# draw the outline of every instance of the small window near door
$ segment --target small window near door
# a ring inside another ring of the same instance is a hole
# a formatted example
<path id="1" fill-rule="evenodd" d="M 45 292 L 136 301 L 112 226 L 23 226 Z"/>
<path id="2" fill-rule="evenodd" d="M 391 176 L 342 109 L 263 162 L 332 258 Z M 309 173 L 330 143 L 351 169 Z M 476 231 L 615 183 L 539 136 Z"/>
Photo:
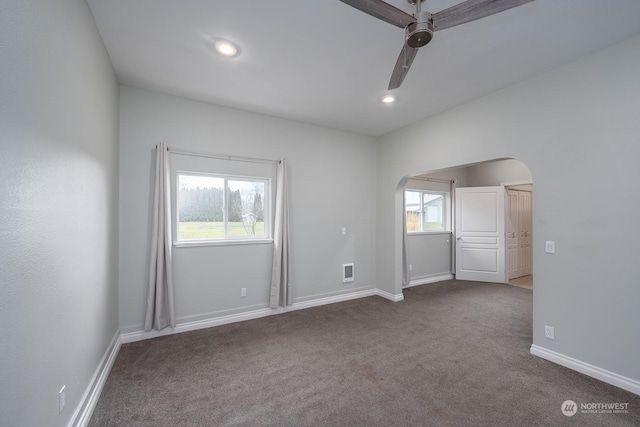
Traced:
<path id="1" fill-rule="evenodd" d="M 407 230 L 408 233 L 439 231 L 445 231 L 447 227 L 446 220 L 446 207 L 447 193 L 442 193 L 407 190 L 405 193 L 405 206 Z"/>

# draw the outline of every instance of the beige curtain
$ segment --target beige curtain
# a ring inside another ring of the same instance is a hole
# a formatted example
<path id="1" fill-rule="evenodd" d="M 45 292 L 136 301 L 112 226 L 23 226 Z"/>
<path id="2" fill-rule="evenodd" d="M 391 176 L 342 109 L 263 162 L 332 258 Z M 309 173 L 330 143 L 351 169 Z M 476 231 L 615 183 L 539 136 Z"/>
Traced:
<path id="1" fill-rule="evenodd" d="M 171 195 L 170 190 L 170 164 L 168 148 L 166 144 L 162 143 L 156 146 L 156 163 L 155 186 L 150 253 L 149 278 L 145 322 L 145 330 L 149 331 L 153 328 L 159 330 L 168 326 L 175 327 L 176 323 L 175 319 L 174 296 L 172 273 Z"/>
<path id="2" fill-rule="evenodd" d="M 292 305 L 293 301 L 291 282 L 289 252 L 289 224 L 288 201 L 288 190 L 285 161 L 281 160 L 277 163 L 276 184 L 276 199 L 274 229 L 273 242 L 273 255 L 272 274 L 270 298 L 270 307 L 273 308 Z"/>

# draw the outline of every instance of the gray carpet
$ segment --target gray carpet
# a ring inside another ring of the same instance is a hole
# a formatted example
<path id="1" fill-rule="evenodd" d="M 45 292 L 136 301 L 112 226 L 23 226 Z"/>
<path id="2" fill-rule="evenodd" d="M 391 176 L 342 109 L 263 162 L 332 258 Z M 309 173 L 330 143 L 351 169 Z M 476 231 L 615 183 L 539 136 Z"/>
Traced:
<path id="1" fill-rule="evenodd" d="M 90 426 L 424 426 L 467 426 L 640 425 L 640 397 L 529 354 L 532 337 L 532 291 L 506 285 L 453 280 L 406 289 L 404 302 L 392 303 L 377 296 L 282 314 L 260 319 L 123 345 L 95 410 Z M 566 399 L 581 403 L 628 403 L 628 413 L 578 413 L 570 418 L 561 413 L 561 405 Z"/>

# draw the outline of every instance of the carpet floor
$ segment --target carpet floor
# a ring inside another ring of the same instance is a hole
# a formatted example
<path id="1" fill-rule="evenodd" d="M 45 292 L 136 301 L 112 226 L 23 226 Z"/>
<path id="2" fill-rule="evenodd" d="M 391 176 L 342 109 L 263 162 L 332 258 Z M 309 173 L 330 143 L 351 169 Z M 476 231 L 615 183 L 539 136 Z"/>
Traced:
<path id="1" fill-rule="evenodd" d="M 640 426 L 640 397 L 529 354 L 532 339 L 532 291 L 507 285 L 453 280 L 404 289 L 405 301 L 393 303 L 376 296 L 297 311 L 264 318 L 126 344 L 122 346 L 94 412 L 89 426 L 481 426 L 553 426 L 557 425 Z M 583 413 L 579 405 L 593 403 L 626 403 L 627 413 Z M 577 402 L 578 412 L 569 418 L 560 411 L 565 400 Z"/>

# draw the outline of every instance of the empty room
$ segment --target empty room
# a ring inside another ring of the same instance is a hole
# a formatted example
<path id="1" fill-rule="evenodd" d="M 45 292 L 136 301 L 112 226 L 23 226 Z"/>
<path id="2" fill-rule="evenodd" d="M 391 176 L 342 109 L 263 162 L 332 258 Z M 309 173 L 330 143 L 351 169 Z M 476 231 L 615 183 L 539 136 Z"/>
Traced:
<path id="1" fill-rule="evenodd" d="M 640 3 L 636 0 L 332 0 L 316 1 L 0 0 L 0 227 L 0 380 L 0 426 L 219 426 L 640 425 L 640 279 L 625 267 L 640 261 L 640 203 L 635 183 L 640 181 Z"/>

